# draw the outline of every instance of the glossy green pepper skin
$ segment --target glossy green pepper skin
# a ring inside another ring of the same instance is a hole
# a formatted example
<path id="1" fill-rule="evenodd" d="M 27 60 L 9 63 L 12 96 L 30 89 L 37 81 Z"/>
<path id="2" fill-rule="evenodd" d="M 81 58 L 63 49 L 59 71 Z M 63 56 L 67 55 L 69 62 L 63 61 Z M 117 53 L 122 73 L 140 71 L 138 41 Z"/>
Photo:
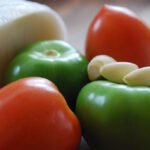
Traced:
<path id="1" fill-rule="evenodd" d="M 69 44 L 63 41 L 55 40 L 51 41 L 42 41 L 34 43 L 28 46 L 11 62 L 6 73 L 6 83 L 9 83 L 21 78 L 32 76 L 44 77 L 54 82 L 57 86 L 62 94 L 63 94 L 71 108 L 73 108 L 74 107 L 76 98 L 78 93 L 82 86 L 86 84 L 88 81 L 87 70 L 87 66 L 88 62 L 86 58 L 79 53 L 76 49 Z"/>
<path id="2" fill-rule="evenodd" d="M 76 112 L 82 125 L 84 137 L 94 150 L 150 150 L 150 87 L 133 87 L 125 85 L 118 84 L 107 81 L 95 81 L 90 83 L 83 87 L 79 94 L 77 101 L 76 108 Z"/>

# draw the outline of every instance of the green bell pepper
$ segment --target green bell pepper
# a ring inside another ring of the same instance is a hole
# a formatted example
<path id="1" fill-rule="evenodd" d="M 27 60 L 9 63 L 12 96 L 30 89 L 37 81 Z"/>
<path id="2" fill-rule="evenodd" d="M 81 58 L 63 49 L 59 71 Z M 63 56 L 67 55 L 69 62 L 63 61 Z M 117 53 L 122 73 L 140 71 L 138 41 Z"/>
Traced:
<path id="1" fill-rule="evenodd" d="M 138 86 L 140 87 L 135 87 L 113 83 L 109 81 L 95 81 L 90 83 L 83 87 L 77 99 L 76 110 L 77 116 L 78 116 L 82 126 L 84 136 L 88 143 L 95 150 L 112 150 L 110 149 L 117 150 L 150 150 L 150 88 L 146 87 Z"/>
<path id="2" fill-rule="evenodd" d="M 86 58 L 79 53 L 76 49 L 64 41 L 55 40 L 53 41 L 42 41 L 34 43 L 28 46 L 16 57 L 14 59 L 10 64 L 7 70 L 5 80 L 6 78 L 6 83 L 8 83 L 12 82 L 21 78 L 32 76 L 37 76 L 46 78 L 54 82 L 58 87 L 61 93 L 63 94 L 71 108 L 73 108 L 74 107 L 76 98 L 78 93 L 82 86 L 86 84 L 88 81 L 87 70 L 87 66 L 88 62 Z"/>

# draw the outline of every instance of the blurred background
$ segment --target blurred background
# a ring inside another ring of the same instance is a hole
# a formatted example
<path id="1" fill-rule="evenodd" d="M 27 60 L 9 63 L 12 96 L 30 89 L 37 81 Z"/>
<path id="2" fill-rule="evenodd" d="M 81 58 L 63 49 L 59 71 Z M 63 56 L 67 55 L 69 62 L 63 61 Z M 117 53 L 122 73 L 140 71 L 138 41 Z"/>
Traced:
<path id="1" fill-rule="evenodd" d="M 106 4 L 116 5 L 123 6 L 127 7 L 135 12 L 146 24 L 150 25 L 150 0 L 31 0 L 37 2 L 38 2 L 49 5 L 52 8 L 56 10 L 63 19 L 64 20 L 67 27 L 68 33 L 68 41 L 80 51 L 83 53 L 84 53 L 85 44 L 86 36 L 87 31 L 91 21 L 103 5 Z"/>
<path id="2" fill-rule="evenodd" d="M 108 4 L 122 6 L 126 7 L 130 9 L 136 13 L 144 22 L 150 26 L 150 0 L 31 0 L 33 1 L 48 5 L 49 6 L 59 13 L 59 14 L 63 19 L 67 27 L 68 33 L 68 42 L 71 44 L 81 52 L 84 53 L 86 36 L 88 28 L 95 15 L 97 14 L 100 9 L 104 4 Z M 82 140 L 81 144 L 78 150 L 90 150 L 90 149 L 85 142 L 85 141 Z"/>

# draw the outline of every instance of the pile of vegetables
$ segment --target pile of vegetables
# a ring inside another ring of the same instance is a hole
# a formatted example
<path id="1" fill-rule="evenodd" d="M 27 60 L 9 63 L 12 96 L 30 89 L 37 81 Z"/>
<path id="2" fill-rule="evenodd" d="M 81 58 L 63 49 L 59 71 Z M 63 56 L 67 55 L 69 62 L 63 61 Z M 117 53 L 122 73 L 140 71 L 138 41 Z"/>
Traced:
<path id="1" fill-rule="evenodd" d="M 7 7 L 9 13 L 13 10 L 15 15 L 10 17 L 6 14 L 0 14 L 7 18 L 5 22 L 1 23 L 3 29 L 0 36 L 4 37 L 0 43 L 0 57 L 1 61 L 0 70 L 0 82 L 1 86 L 0 93 L 0 150 L 76 150 L 79 146 L 82 134 L 90 147 L 95 150 L 108 150 L 112 149 L 119 150 L 150 150 L 150 143 L 150 82 L 150 36 L 149 29 L 133 12 L 126 8 L 115 6 L 106 5 L 102 7 L 92 22 L 87 33 L 85 56 L 84 56 L 70 44 L 66 42 L 66 29 L 64 23 L 57 13 L 46 6 L 37 3 L 24 1 L 17 1 L 15 2 L 2 2 L 2 10 Z M 36 25 L 42 26 L 40 19 L 43 23 L 43 30 Z"/>

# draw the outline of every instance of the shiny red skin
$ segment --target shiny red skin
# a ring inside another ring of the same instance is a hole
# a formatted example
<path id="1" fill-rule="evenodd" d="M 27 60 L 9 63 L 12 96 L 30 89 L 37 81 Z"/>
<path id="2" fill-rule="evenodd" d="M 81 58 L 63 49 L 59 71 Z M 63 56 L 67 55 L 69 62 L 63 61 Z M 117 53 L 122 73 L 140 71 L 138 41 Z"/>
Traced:
<path id="1" fill-rule="evenodd" d="M 34 77 L 32 78 L 27 78 L 16 81 L 6 86 L 0 90 L 0 150 L 75 150 L 80 142 L 81 135 L 81 131 L 79 122 L 77 118 L 69 108 L 64 98 L 53 83 L 48 80 L 43 78 Z"/>
<path id="2" fill-rule="evenodd" d="M 150 30 L 133 12 L 126 8 L 108 5 L 104 5 L 100 10 L 92 22 L 89 28 L 87 36 L 86 45 L 86 50 L 85 52 L 88 59 L 91 60 L 94 56 L 102 54 L 105 54 L 111 56 L 117 60 L 118 61 L 122 61 L 131 62 L 136 64 L 140 67 L 146 66 L 150 66 Z"/>

